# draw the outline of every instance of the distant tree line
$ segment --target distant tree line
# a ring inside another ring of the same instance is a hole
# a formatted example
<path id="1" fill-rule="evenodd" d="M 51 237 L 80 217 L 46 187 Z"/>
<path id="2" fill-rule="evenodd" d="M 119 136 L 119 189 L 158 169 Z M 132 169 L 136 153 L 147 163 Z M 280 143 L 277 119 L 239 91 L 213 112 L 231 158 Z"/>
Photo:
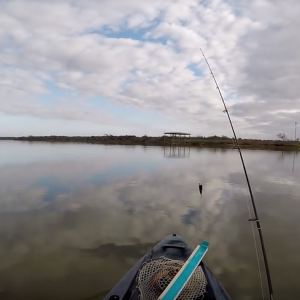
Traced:
<path id="1" fill-rule="evenodd" d="M 62 143 L 66 142 L 71 143 L 85 143 L 111 145 L 131 145 L 154 146 L 170 146 L 175 145 L 197 147 L 222 148 L 236 148 L 232 138 L 224 135 L 220 136 L 214 135 L 205 137 L 201 135 L 188 137 L 181 137 L 177 138 L 166 136 L 159 136 L 153 137 L 145 135 L 142 136 L 130 135 L 115 136 L 110 134 L 106 134 L 102 136 L 44 136 L 10 137 L 0 137 L 0 140 L 15 140 L 33 142 L 41 142 Z M 278 139 L 274 140 L 244 139 L 238 137 L 238 141 L 241 148 L 253 149 L 288 150 L 300 150 L 300 146 L 299 142 L 288 140 L 286 134 L 282 133 L 276 135 Z"/>

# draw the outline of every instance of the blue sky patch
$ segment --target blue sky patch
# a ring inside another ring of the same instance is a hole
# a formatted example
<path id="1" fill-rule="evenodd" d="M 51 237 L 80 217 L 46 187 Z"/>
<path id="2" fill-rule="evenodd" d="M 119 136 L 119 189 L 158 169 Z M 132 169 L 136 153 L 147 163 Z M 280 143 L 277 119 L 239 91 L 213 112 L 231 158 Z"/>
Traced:
<path id="1" fill-rule="evenodd" d="M 192 63 L 193 64 L 189 64 L 188 67 L 194 74 L 194 75 L 198 77 L 202 77 L 203 75 L 203 74 L 198 66 L 198 64 Z"/>
<path id="2" fill-rule="evenodd" d="M 135 40 L 141 42 L 151 41 L 152 42 L 165 45 L 167 43 L 167 39 L 163 38 L 156 38 L 146 37 L 147 33 L 149 32 L 159 24 L 159 22 L 157 21 L 153 21 L 149 26 L 142 28 L 141 27 L 133 28 L 128 29 L 127 26 L 123 25 L 121 29 L 117 31 L 113 30 L 111 27 L 107 26 L 103 26 L 102 28 L 89 31 L 90 34 L 100 34 L 106 36 L 107 38 L 124 39 L 130 39 Z"/>
<path id="3" fill-rule="evenodd" d="M 55 104 L 55 100 L 62 98 L 66 96 L 68 92 L 67 91 L 57 87 L 53 82 L 48 82 L 50 81 L 46 82 L 46 86 L 49 92 L 48 94 L 44 94 L 42 95 L 36 96 L 36 99 L 40 102 L 47 105 L 51 105 Z"/>

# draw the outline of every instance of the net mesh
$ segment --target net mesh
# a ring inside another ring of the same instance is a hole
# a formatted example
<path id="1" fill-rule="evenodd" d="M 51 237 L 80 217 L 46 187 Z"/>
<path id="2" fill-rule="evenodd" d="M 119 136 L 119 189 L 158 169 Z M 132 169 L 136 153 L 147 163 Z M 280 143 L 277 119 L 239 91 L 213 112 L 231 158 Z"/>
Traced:
<path id="1" fill-rule="evenodd" d="M 137 277 L 137 287 L 140 293 L 140 300 L 157 300 L 158 298 L 166 288 L 174 277 L 184 264 L 184 262 L 179 260 L 174 260 L 163 257 L 152 260 L 143 264 L 142 268 L 141 268 Z M 200 265 L 197 268 L 180 294 L 177 299 L 180 300 L 191 300 L 202 299 L 206 290 L 207 281 L 204 273 Z"/>

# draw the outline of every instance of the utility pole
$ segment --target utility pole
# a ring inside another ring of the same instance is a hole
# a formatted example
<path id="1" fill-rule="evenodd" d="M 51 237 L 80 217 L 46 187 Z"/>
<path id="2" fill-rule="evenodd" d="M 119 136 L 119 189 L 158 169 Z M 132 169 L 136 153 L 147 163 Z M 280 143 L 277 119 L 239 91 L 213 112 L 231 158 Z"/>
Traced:
<path id="1" fill-rule="evenodd" d="M 295 141 L 297 141 L 297 122 L 295 122 Z"/>

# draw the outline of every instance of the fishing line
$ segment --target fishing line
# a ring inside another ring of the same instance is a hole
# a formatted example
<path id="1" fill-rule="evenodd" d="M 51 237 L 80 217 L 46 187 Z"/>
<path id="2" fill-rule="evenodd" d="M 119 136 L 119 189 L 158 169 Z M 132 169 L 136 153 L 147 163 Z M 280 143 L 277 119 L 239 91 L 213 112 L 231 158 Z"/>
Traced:
<path id="1" fill-rule="evenodd" d="M 263 284 L 261 268 L 259 258 L 258 249 L 255 235 L 254 231 L 253 222 L 251 222 L 251 229 L 253 237 L 254 245 L 257 261 L 259 277 L 260 281 L 262 296 L 262 300 L 266 299 L 265 298 L 264 295 L 264 291 Z M 250 208 L 248 199 L 246 200 L 247 206 L 249 217 L 250 220 L 252 218 Z"/>
<path id="2" fill-rule="evenodd" d="M 267 257 L 266 251 L 263 238 L 262 230 L 256 207 L 255 201 L 253 195 L 249 179 L 246 168 L 241 150 L 238 141 L 233 125 L 233 124 L 224 99 L 218 84 L 208 61 L 202 49 L 200 47 L 200 49 L 208 67 L 218 90 L 221 99 L 223 103 L 225 109 L 224 112 L 226 112 L 229 121 L 234 137 L 235 142 L 239 153 L 243 168 L 247 183 L 248 188 L 250 195 L 251 202 L 253 209 L 254 214 L 254 218 L 250 218 L 249 221 L 251 222 L 255 222 L 256 224 L 259 235 L 259 238 L 261 246 L 263 257 L 266 272 L 268 285 L 269 294 L 270 300 L 273 300 L 273 289 Z M 258 263 L 259 265 L 259 261 L 258 259 Z"/>

